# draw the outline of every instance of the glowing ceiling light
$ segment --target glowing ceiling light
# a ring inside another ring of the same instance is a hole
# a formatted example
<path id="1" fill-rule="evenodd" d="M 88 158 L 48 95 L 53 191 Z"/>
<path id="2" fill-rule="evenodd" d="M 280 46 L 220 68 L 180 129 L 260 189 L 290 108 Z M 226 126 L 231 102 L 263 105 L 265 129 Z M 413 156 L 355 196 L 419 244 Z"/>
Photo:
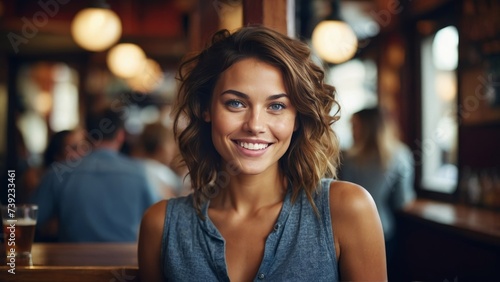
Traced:
<path id="1" fill-rule="evenodd" d="M 117 42 L 121 36 L 122 28 L 120 18 L 112 10 L 100 7 L 98 8 L 87 8 L 78 12 L 72 22 L 71 27 L 71 31 L 73 38 L 78 45 L 87 50 L 92 51 L 102 51 L 108 48 Z"/>
<path id="2" fill-rule="evenodd" d="M 335 20 L 326 20 L 319 23 L 315 28 L 312 34 L 312 44 L 319 57 L 328 62 L 336 64 L 342 63 L 352 58 L 355 54 L 357 50 L 358 44 L 357 38 L 350 26 L 346 22 Z"/>
<path id="3" fill-rule="evenodd" d="M 144 70 L 146 62 L 146 55 L 144 51 L 138 46 L 134 44 L 130 43 L 122 43 L 115 46 L 108 52 L 107 59 L 107 64 L 112 73 L 118 77 L 127 79 L 133 77 L 137 75 Z"/>

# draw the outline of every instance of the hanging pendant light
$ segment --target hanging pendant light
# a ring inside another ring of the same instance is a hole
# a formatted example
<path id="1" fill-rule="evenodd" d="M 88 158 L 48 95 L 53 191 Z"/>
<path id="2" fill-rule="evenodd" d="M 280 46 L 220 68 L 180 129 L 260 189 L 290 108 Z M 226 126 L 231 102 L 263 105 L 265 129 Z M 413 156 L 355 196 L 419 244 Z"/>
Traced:
<path id="1" fill-rule="evenodd" d="M 71 27 L 71 31 L 73 38 L 78 45 L 87 50 L 92 51 L 101 51 L 105 50 L 117 42 L 121 36 L 122 31 L 122 27 L 120 19 L 109 7 L 103 0 L 99 1 L 96 1 L 92 7 L 86 8 L 78 12 L 72 22 Z"/>
<path id="2" fill-rule="evenodd" d="M 331 4 L 332 8 L 332 12 L 330 16 L 318 24 L 314 29 L 312 35 L 312 44 L 314 49 L 320 58 L 330 63 L 339 64 L 349 60 L 355 55 L 358 45 L 357 37 L 351 27 L 345 22 L 340 19 L 340 0 L 332 0 Z"/>
<path id="3" fill-rule="evenodd" d="M 112 73 L 118 77 L 127 79 L 133 77 L 137 75 L 144 70 L 145 63 L 147 58 L 145 53 L 142 48 L 135 44 L 129 43 L 120 43 L 109 50 L 107 57 L 107 64 Z"/>

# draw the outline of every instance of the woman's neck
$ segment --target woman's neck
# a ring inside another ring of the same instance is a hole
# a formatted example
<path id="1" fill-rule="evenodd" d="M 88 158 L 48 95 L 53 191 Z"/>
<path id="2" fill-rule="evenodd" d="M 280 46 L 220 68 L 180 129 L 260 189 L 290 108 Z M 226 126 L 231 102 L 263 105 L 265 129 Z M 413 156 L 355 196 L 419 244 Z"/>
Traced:
<path id="1" fill-rule="evenodd" d="M 285 178 L 279 174 L 274 174 L 270 176 L 262 175 L 242 175 L 232 176 L 228 181 L 226 186 L 221 188 L 218 194 L 211 200 L 210 207 L 216 209 L 223 209 L 232 210 L 239 214 L 252 214 L 259 210 L 276 204 L 282 202 L 286 193 L 287 184 Z"/>

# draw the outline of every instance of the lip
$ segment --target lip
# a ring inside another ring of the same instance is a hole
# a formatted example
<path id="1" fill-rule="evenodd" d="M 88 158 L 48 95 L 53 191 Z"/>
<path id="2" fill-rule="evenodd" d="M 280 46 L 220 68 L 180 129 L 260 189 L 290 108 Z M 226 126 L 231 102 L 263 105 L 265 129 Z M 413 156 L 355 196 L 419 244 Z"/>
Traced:
<path id="1" fill-rule="evenodd" d="M 275 143 L 263 140 L 247 139 L 238 139 L 236 140 L 232 140 L 239 152 L 243 154 L 244 156 L 253 157 L 257 157 L 262 155 Z M 243 147 L 239 145 L 241 143 L 262 144 L 264 144 L 269 145 L 266 148 L 255 150 L 248 149 Z"/>

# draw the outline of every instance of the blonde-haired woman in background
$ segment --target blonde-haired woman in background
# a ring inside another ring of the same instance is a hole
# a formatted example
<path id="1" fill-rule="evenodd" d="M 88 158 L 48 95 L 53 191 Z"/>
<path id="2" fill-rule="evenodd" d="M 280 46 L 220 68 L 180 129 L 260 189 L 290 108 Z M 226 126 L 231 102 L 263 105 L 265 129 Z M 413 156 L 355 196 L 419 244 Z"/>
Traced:
<path id="1" fill-rule="evenodd" d="M 408 146 L 399 140 L 395 124 L 380 107 L 361 110 L 353 114 L 351 120 L 352 127 L 353 145 L 347 151 L 342 153 L 339 180 L 349 181 L 361 185 L 371 194 L 376 204 L 381 220 L 385 237 L 389 276 L 392 271 L 393 258 L 396 246 L 396 229 L 395 212 L 401 209 L 416 198 L 413 186 L 414 176 L 413 156 Z"/>

